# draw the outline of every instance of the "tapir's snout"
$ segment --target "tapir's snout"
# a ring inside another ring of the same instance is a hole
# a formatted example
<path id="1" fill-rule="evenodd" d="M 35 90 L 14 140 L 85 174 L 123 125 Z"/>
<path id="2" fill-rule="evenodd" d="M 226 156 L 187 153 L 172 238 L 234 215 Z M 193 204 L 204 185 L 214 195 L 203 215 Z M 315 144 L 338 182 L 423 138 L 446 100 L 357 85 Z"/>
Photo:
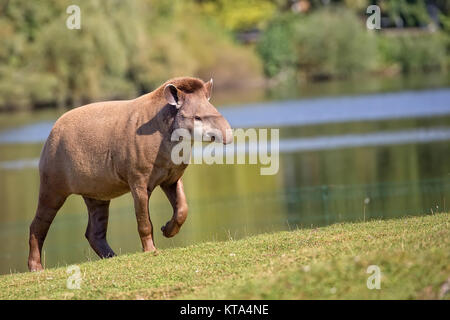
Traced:
<path id="1" fill-rule="evenodd" d="M 215 115 L 207 118 L 203 122 L 199 123 L 200 128 L 202 128 L 203 134 L 203 141 L 213 141 L 217 143 L 229 144 L 233 142 L 233 133 L 230 125 L 228 122 L 219 112 L 215 111 Z"/>
<path id="2" fill-rule="evenodd" d="M 228 123 L 228 128 L 226 130 L 224 135 L 223 136 L 223 144 L 229 144 L 233 142 L 233 133 L 230 125 Z"/>
<path id="3" fill-rule="evenodd" d="M 222 143 L 225 144 L 229 144 L 233 142 L 233 133 L 230 125 L 226 119 L 222 116 L 221 115 L 220 123 L 221 121 L 220 129 L 221 127 L 222 139 Z"/>

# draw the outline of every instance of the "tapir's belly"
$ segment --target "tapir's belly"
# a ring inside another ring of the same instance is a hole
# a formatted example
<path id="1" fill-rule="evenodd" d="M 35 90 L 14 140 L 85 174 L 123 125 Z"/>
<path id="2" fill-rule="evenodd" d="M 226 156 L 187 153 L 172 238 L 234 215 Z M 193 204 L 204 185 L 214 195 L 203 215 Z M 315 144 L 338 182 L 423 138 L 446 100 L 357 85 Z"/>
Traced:
<path id="1" fill-rule="evenodd" d="M 104 188 L 95 190 L 91 188 L 87 187 L 77 188 L 71 192 L 74 194 L 78 194 L 87 197 L 99 200 L 110 200 L 129 192 L 130 190 L 128 186 L 120 187 L 109 185 L 111 186 L 105 186 Z"/>
<path id="2" fill-rule="evenodd" d="M 90 165 L 85 165 L 66 160 L 62 169 L 56 170 L 53 179 L 57 179 L 61 181 L 62 187 L 67 193 L 80 195 L 100 200 L 109 200 L 129 192 L 129 186 L 127 182 L 122 180 L 111 168 L 105 167 L 98 167 Z"/>
<path id="3" fill-rule="evenodd" d="M 63 134 L 55 139 L 51 135 L 44 148 L 42 153 L 40 166 L 41 176 L 49 186 L 56 191 L 67 194 L 77 194 L 96 199 L 103 200 L 108 200 L 122 195 L 130 191 L 128 182 L 118 171 L 114 163 L 113 151 L 106 144 L 98 143 L 88 144 L 73 137 L 68 141 Z"/>

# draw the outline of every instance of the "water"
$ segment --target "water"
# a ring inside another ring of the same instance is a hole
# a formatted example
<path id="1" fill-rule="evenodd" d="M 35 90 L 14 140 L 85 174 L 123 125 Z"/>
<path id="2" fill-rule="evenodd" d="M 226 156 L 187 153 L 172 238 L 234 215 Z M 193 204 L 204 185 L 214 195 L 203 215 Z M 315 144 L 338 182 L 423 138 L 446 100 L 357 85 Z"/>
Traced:
<path id="1" fill-rule="evenodd" d="M 278 102 L 270 97 L 266 103 L 258 99 L 241 100 L 254 103 L 234 106 L 222 110 L 233 126 L 246 128 L 254 126 L 280 128 L 280 170 L 276 176 L 260 176 L 260 165 L 191 165 L 183 177 L 190 209 L 188 218 L 180 233 L 172 239 L 165 239 L 158 229 L 171 217 L 171 208 L 163 193 L 158 188 L 153 194 L 150 203 L 151 216 L 155 229 L 155 244 L 160 248 L 189 245 L 197 242 L 233 239 L 262 232 L 270 232 L 301 227 L 315 227 L 343 221 L 360 221 L 376 218 L 388 218 L 448 211 L 450 198 L 450 89 L 439 89 L 412 91 L 407 87 L 407 91 L 377 94 L 372 91 L 361 96 L 318 97 L 296 100 L 290 95 L 288 100 Z M 54 120 L 53 118 L 18 126 L 8 125 L 8 129 L 0 130 L 0 251 L 0 273 L 25 271 L 28 248 L 28 227 L 35 213 L 39 184 L 37 162 L 42 146 Z M 87 220 L 86 208 L 80 196 L 71 196 L 55 218 L 44 247 L 46 266 L 57 266 L 97 259 L 84 237 Z M 108 234 L 109 242 L 116 253 L 141 251 L 131 196 L 125 195 L 112 201 Z"/>
<path id="2" fill-rule="evenodd" d="M 352 97 L 341 97 L 297 100 L 279 101 L 242 105 L 236 105 L 220 110 L 233 128 L 241 128 L 282 127 L 320 124 L 325 123 L 336 123 L 360 121 L 369 121 L 391 119 L 397 119 L 417 117 L 428 117 L 445 116 L 449 114 L 450 89 L 438 89 L 416 92 L 412 91 L 396 93 L 390 93 Z M 46 121 L 8 130 L 0 134 L 0 144 L 31 143 L 44 142 L 47 138 L 53 125 L 53 121 Z"/>

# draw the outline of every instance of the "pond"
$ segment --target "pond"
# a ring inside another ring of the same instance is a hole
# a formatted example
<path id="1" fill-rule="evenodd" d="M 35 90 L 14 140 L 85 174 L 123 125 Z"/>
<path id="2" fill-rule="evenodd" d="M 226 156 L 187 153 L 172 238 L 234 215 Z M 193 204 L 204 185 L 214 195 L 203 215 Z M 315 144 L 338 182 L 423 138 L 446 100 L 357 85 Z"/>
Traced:
<path id="1" fill-rule="evenodd" d="M 242 128 L 259 127 L 280 129 L 280 164 L 278 174 L 260 176 L 260 165 L 190 165 L 183 178 L 190 208 L 188 219 L 178 235 L 170 239 L 164 238 L 158 229 L 171 217 L 171 206 L 158 188 L 151 197 L 150 213 L 155 229 L 155 244 L 160 248 L 191 245 L 198 242 L 234 239 L 258 233 L 305 227 L 310 228 L 345 221 L 361 221 L 378 218 L 392 218 L 409 215 L 431 214 L 447 210 L 450 206 L 450 91 L 446 78 L 430 86 L 430 81 L 423 81 L 422 87 L 413 81 L 391 81 L 396 84 L 391 90 L 382 85 L 362 85 L 358 93 L 351 84 L 338 86 L 317 84 L 333 88 L 322 91 L 314 87 L 306 95 L 287 88 L 264 95 L 254 94 L 238 100 L 221 99 L 217 105 L 233 126 Z M 28 121 L 17 120 L 13 114 L 0 129 L 0 268 L 0 273 L 25 272 L 28 250 L 28 227 L 35 213 L 39 186 L 37 163 L 41 149 L 56 116 L 43 116 L 37 113 Z M 84 237 L 87 220 L 87 213 L 82 197 L 71 195 L 52 223 L 44 248 L 45 267 L 60 266 L 97 259 Z M 117 254 L 141 251 L 131 196 L 127 194 L 111 201 L 108 241 Z"/>

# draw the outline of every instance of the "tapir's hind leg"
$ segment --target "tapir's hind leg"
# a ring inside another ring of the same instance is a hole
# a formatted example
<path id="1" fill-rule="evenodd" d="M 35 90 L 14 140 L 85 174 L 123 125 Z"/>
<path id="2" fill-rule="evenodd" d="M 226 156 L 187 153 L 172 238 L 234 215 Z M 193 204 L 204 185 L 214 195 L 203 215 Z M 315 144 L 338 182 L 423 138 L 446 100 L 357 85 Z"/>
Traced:
<path id="1" fill-rule="evenodd" d="M 30 271 L 37 271 L 43 269 L 41 262 L 41 255 L 42 247 L 50 226 L 57 212 L 61 208 L 67 197 L 66 195 L 60 195 L 56 193 L 48 191 L 41 187 L 37 210 L 34 218 L 30 226 L 29 245 L 29 250 L 28 267 Z"/>
<path id="2" fill-rule="evenodd" d="M 85 235 L 89 242 L 92 248 L 97 254 L 101 258 L 107 258 L 115 256 L 115 254 L 108 244 L 106 238 L 109 214 L 109 207 L 110 201 L 95 200 L 91 198 L 83 197 L 88 209 L 89 216 L 89 220 Z"/>

